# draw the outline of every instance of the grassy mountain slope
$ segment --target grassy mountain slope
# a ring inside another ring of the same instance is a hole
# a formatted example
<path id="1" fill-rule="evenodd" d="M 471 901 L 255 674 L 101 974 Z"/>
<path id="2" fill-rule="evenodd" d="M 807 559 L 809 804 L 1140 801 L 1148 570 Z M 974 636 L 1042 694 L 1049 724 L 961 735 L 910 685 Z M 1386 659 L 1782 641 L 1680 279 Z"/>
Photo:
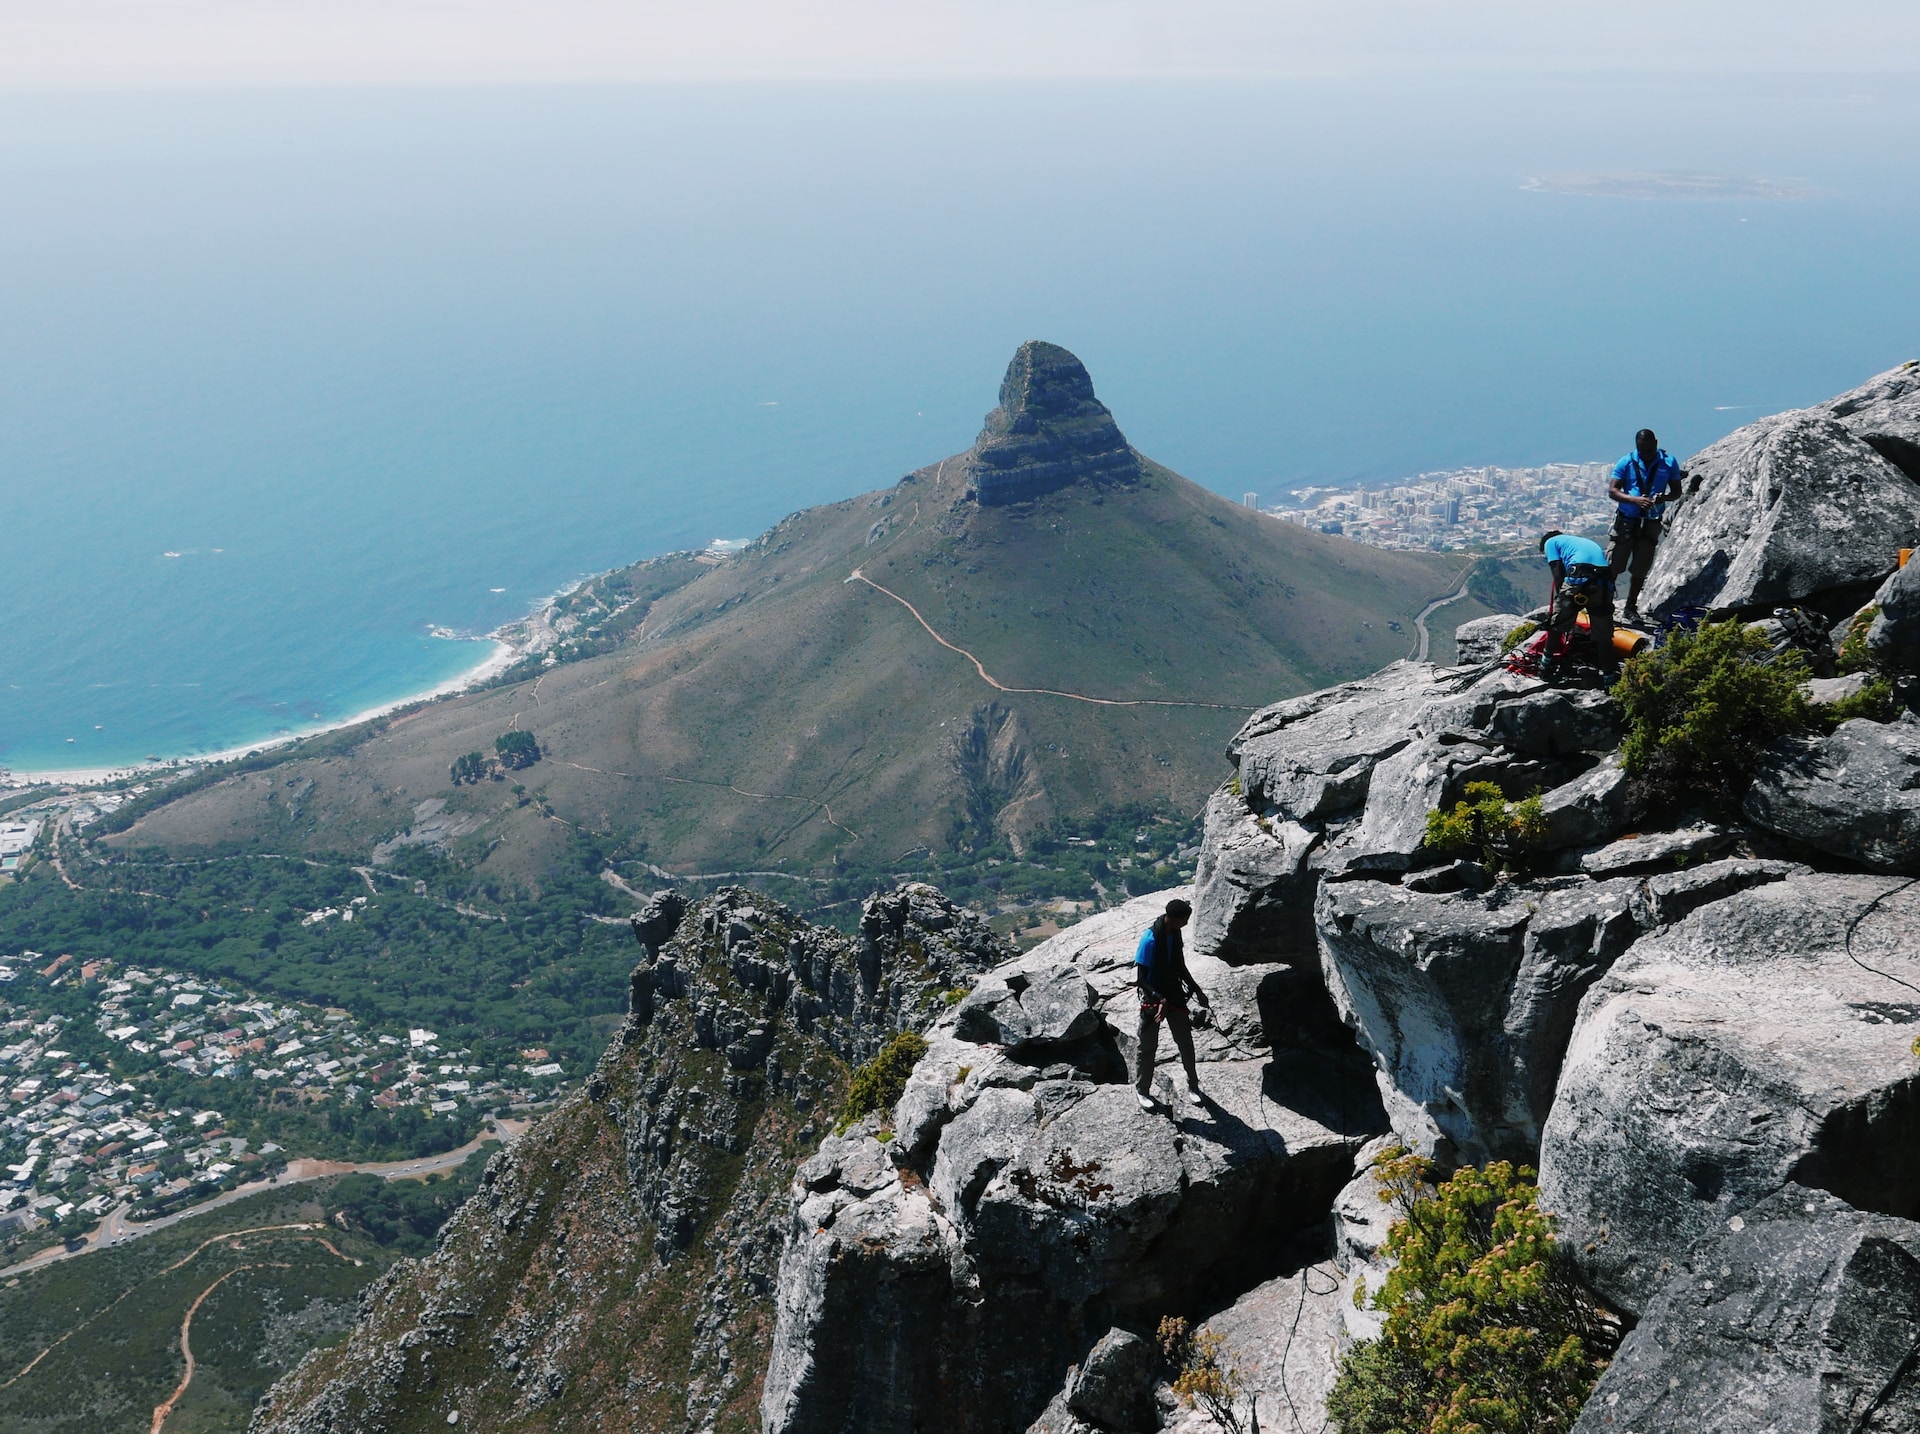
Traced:
<path id="1" fill-rule="evenodd" d="M 839 858 L 872 866 L 970 829 L 1031 830 L 1051 819 L 1132 800 L 1187 813 L 1221 777 L 1221 749 L 1247 708 L 1377 667 L 1410 651 L 1413 613 L 1456 581 L 1457 557 L 1383 552 L 1282 524 L 1232 504 L 1149 461 L 1132 484 L 1077 485 L 1013 507 L 984 508 L 965 500 L 951 459 L 883 491 L 792 515 L 741 554 L 654 601 L 636 630 L 603 655 L 553 668 L 531 680 L 437 704 L 374 728 L 349 748 L 241 774 L 163 806 L 116 840 L 130 843 L 366 852 L 396 834 L 461 847 L 503 878 L 537 881 L 574 826 L 641 836 L 653 858 L 678 870 L 722 866 L 821 869 Z M 536 733 L 545 758 L 507 783 L 450 786 L 451 761 L 517 726 Z M 965 658 L 939 645 L 901 604 L 848 576 L 856 567 L 916 606 L 948 640 L 973 652 L 999 683 L 1105 697 L 1218 704 L 1186 707 L 1110 706 L 992 689 Z"/>

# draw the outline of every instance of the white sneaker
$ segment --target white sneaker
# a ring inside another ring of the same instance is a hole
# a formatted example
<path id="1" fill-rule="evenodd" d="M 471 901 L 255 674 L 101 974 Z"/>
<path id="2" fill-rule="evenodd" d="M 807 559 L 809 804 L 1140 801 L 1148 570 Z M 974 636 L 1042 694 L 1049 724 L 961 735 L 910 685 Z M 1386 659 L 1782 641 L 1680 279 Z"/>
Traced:
<path id="1" fill-rule="evenodd" d="M 1196 1086 L 1189 1086 L 1187 1092 L 1187 1099 L 1189 1104 L 1198 1107 L 1205 1105 L 1205 1099 L 1200 1089 Z"/>
<path id="2" fill-rule="evenodd" d="M 1138 1103 L 1143 1111 L 1152 1112 L 1158 1110 L 1158 1104 L 1150 1095 L 1137 1093 Z"/>

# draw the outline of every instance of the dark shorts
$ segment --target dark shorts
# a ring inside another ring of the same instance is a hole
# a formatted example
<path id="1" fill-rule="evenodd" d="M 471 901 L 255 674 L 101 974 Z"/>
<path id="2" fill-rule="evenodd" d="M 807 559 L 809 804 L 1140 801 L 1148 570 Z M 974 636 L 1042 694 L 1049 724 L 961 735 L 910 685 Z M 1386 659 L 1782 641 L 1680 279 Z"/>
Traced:
<path id="1" fill-rule="evenodd" d="M 1610 533 L 1607 553 L 1611 570 L 1615 575 L 1629 571 L 1636 586 L 1644 579 L 1654 560 L 1662 528 L 1661 521 L 1656 519 L 1630 519 L 1616 516 Z"/>

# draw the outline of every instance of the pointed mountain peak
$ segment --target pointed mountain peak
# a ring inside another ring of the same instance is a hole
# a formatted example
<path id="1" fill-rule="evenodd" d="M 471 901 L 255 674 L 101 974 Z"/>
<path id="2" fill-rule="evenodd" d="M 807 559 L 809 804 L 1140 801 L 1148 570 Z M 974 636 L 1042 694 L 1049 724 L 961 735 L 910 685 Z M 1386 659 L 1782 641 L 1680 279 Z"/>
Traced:
<path id="1" fill-rule="evenodd" d="M 985 426 L 967 460 L 969 495 L 985 507 L 1019 502 L 1073 484 L 1107 481 L 1131 481 L 1139 475 L 1139 462 L 1107 408 L 1096 398 L 1089 372 L 1073 353 L 1055 344 L 1030 340 L 1017 349 L 1000 388 L 999 406 L 986 416 Z"/>

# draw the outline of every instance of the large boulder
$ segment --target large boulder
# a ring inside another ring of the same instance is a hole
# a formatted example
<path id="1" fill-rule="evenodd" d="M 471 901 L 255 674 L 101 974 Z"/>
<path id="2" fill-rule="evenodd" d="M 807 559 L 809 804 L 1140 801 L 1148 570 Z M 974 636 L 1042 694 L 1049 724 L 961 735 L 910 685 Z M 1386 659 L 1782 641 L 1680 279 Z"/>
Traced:
<path id="1" fill-rule="evenodd" d="M 1775 1434 L 1779 1431 L 1910 1431 L 1920 1427 L 1920 1225 L 1858 1211 L 1830 1195 L 1790 1184 L 1767 1200 L 1724 1223 L 1687 1254 L 1626 1338 L 1574 1427 L 1575 1434 L 1698 1434 Z"/>
<path id="2" fill-rule="evenodd" d="M 1851 593 L 1855 603 L 1894 568 L 1898 548 L 1920 540 L 1920 485 L 1833 418 L 1810 410 L 1772 416 L 1737 431 L 1691 458 L 1687 466 L 1699 487 L 1670 512 L 1668 528 L 1642 594 L 1642 606 L 1663 613 L 1692 606 L 1753 615 L 1823 597 L 1829 606 Z"/>
<path id="3" fill-rule="evenodd" d="M 1743 814 L 1756 825 L 1809 846 L 1877 870 L 1920 874 L 1920 724 L 1908 718 L 1890 724 L 1857 719 L 1843 723 L 1831 736 L 1790 738 L 1768 750 L 1743 801 Z"/>
<path id="4" fill-rule="evenodd" d="M 1874 597 L 1878 612 L 1868 629 L 1866 641 L 1875 658 L 1890 668 L 1909 673 L 1920 673 L 1920 561 L 1911 560 L 1884 583 Z"/>
<path id="5" fill-rule="evenodd" d="M 1629 1311 L 1643 1311 L 1687 1250 L 1730 1218 L 1795 1180 L 1831 1191 L 1860 1208 L 1908 1218 L 1920 1213 L 1920 1065 L 1911 1047 L 1920 1024 L 1920 889 L 1891 878 L 1798 872 L 1705 904 L 1676 925 L 1641 938 L 1587 992 L 1564 1060 L 1540 1149 L 1541 1204 L 1558 1216 L 1564 1241 L 1608 1300 Z"/>
<path id="6" fill-rule="evenodd" d="M 1493 662 L 1503 655 L 1505 637 L 1526 620 L 1520 614 L 1498 613 L 1460 624 L 1455 631 L 1456 658 L 1460 664 L 1481 664 Z"/>
<path id="7" fill-rule="evenodd" d="M 1382 1099 L 1396 1135 L 1406 1146 L 1448 1164 L 1504 1158 L 1531 1163 L 1536 1157 L 1583 995 L 1643 933 L 1737 892 L 1806 870 L 1786 862 L 1724 861 L 1650 878 L 1564 879 L 1508 885 L 1490 892 L 1429 893 L 1371 882 L 1340 882 L 1325 886 L 1317 909 L 1323 978 L 1338 1010 L 1374 1063 Z"/>
<path id="8" fill-rule="evenodd" d="M 957 1007 L 954 1034 L 962 1040 L 1003 1045 L 1012 1053 L 1079 1041 L 1096 1032 L 1102 1020 L 1093 1003 L 1094 993 L 1083 974 L 1069 961 L 1017 967 L 983 977 Z"/>
<path id="9" fill-rule="evenodd" d="M 1320 873 L 1310 862 L 1322 836 L 1291 819 L 1256 816 L 1240 793 L 1222 788 L 1210 797 L 1205 816 L 1205 835 L 1195 874 L 1195 914 L 1187 933 L 1189 950 L 1228 959 L 1259 956 L 1288 960 L 1312 956 L 1312 909 Z"/>
<path id="10" fill-rule="evenodd" d="M 1908 361 L 1859 387 L 1816 406 L 1815 411 L 1833 418 L 1916 481 L 1920 483 L 1920 362 Z"/>

